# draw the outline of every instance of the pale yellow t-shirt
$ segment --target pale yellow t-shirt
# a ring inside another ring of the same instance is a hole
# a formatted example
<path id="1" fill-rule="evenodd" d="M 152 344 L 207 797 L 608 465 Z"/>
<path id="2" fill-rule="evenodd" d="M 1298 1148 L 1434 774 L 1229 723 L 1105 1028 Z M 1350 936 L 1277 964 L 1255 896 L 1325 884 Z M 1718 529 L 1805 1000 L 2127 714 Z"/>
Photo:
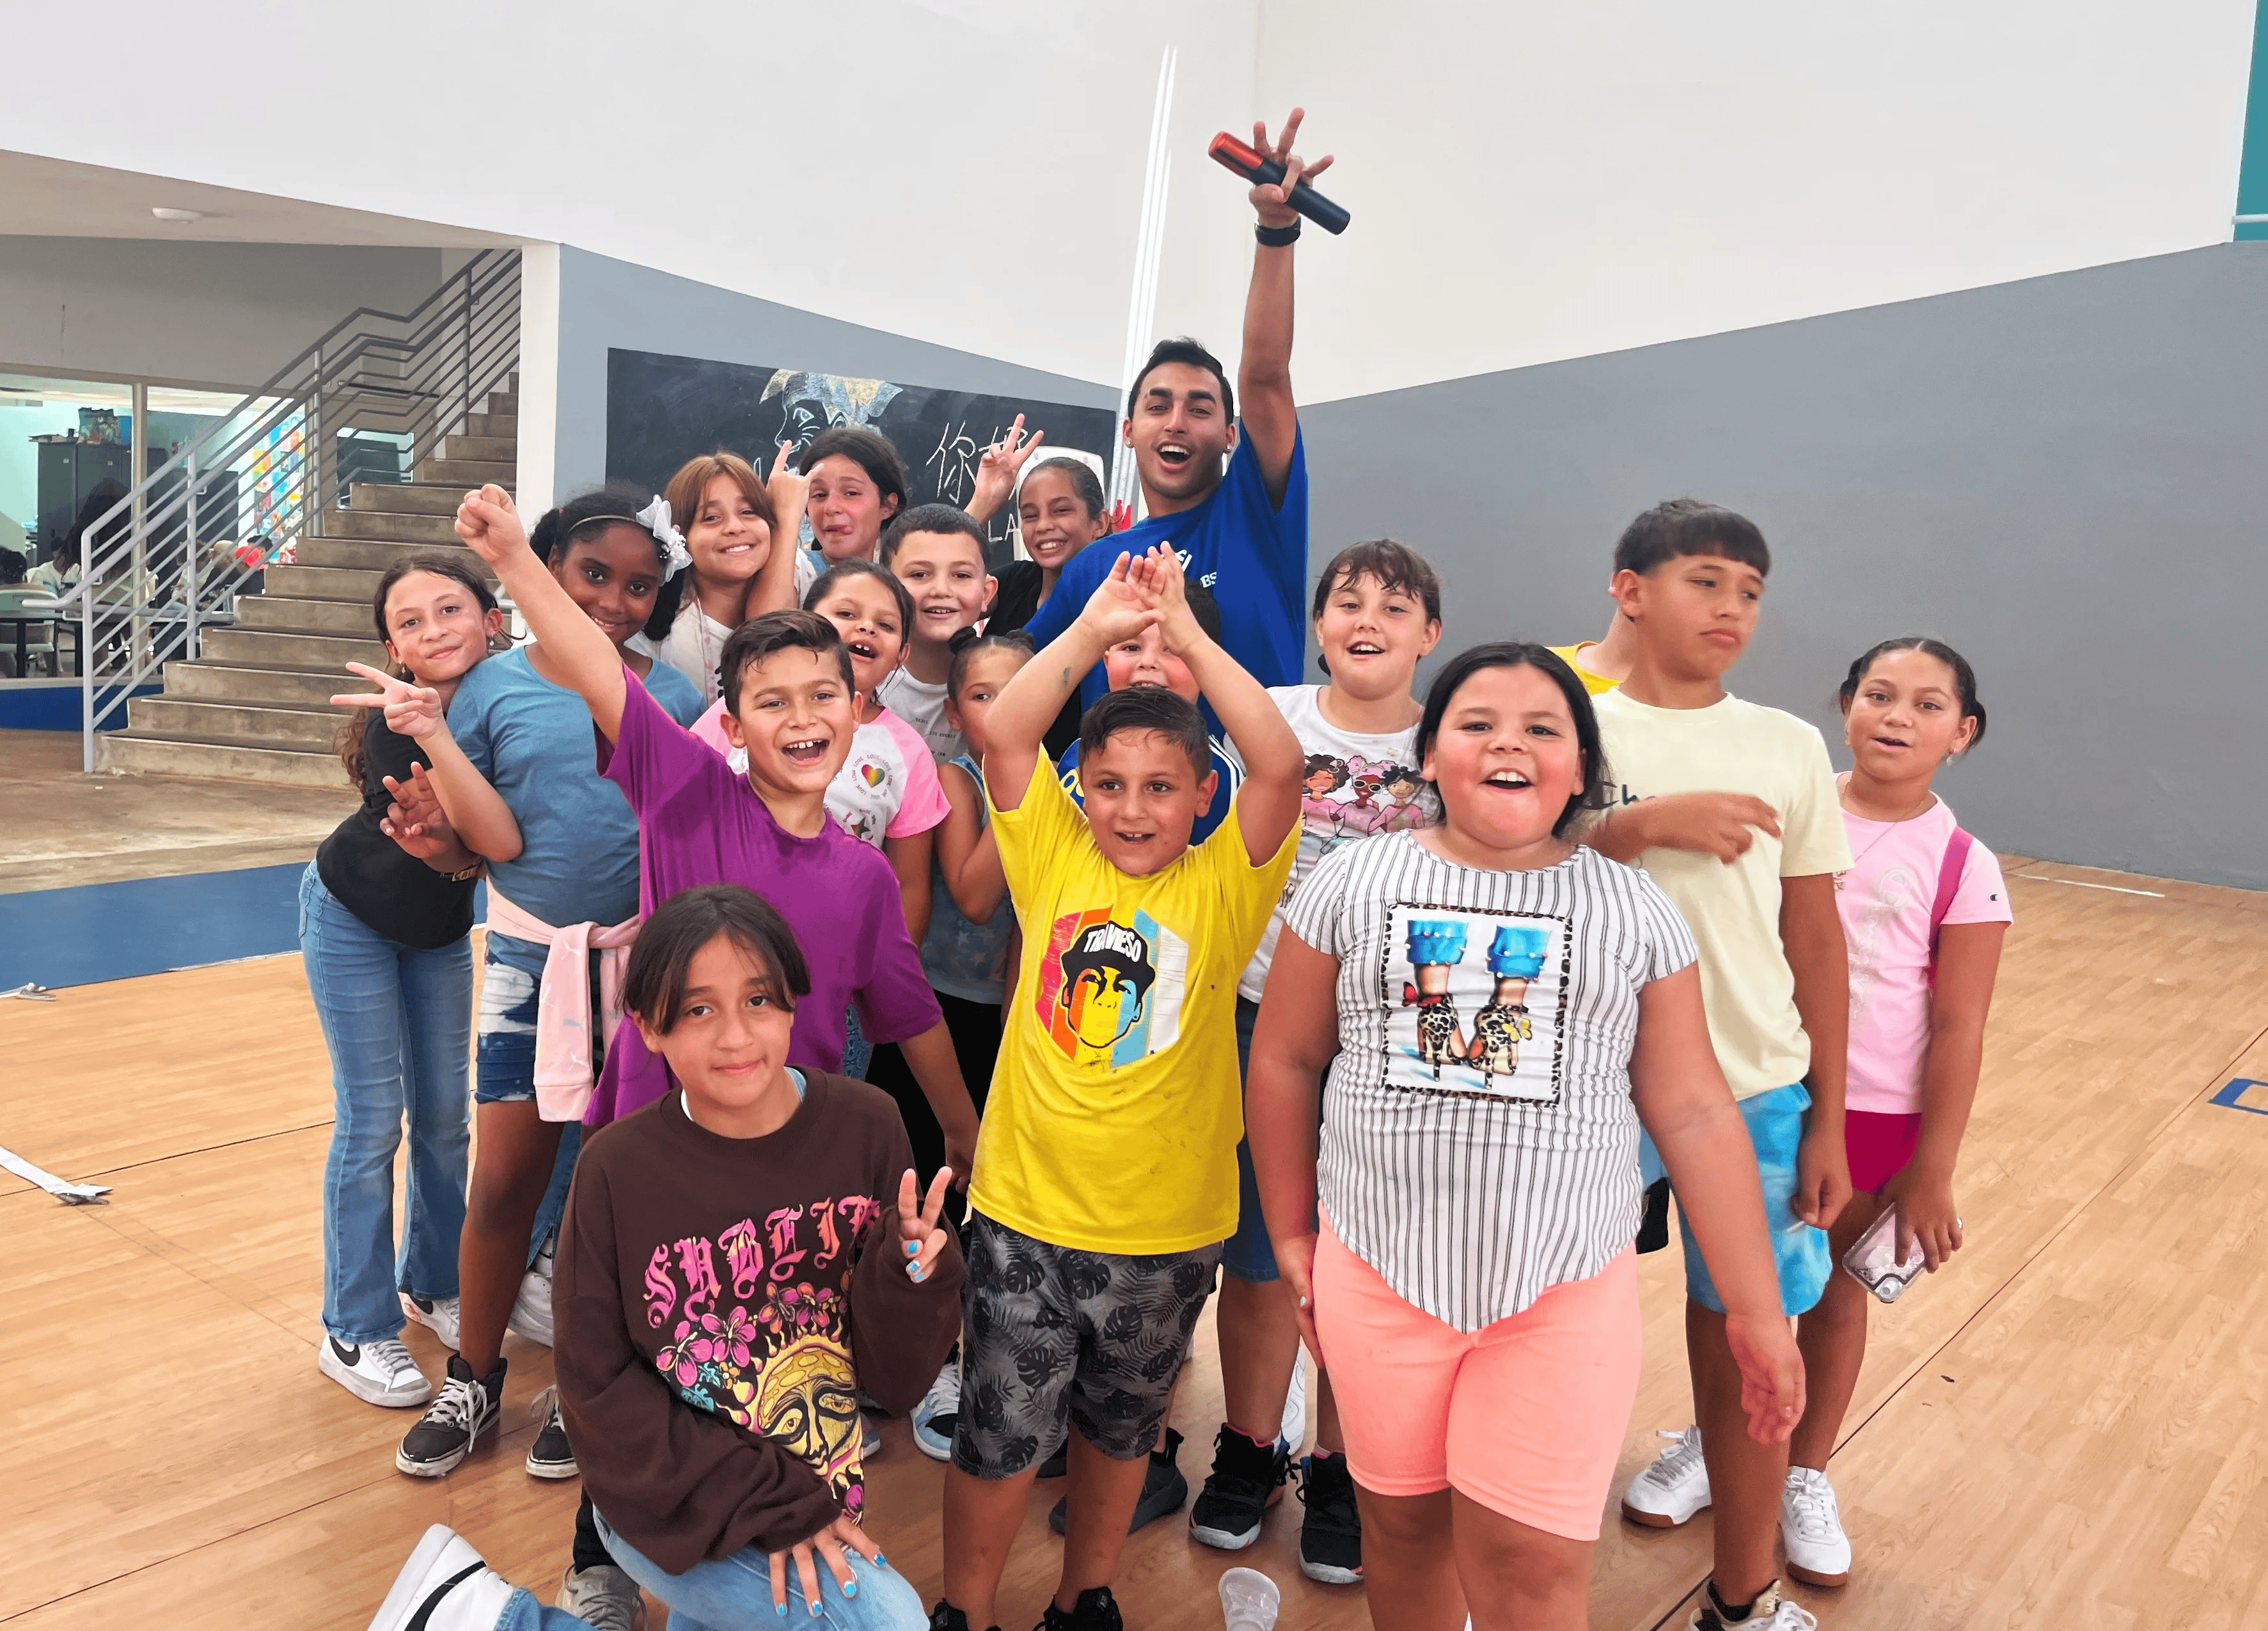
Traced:
<path id="1" fill-rule="evenodd" d="M 1795 716 L 1727 696 L 1704 710 L 1669 710 L 1646 705 L 1617 689 L 1594 700 L 1616 805 L 1671 793 L 1708 791 L 1746 793 L 1764 800 L 1778 813 L 1783 835 L 1776 838 L 1759 830 L 1747 852 L 1729 866 L 1711 854 L 1653 848 L 1636 862 L 1673 898 L 1698 946 L 1705 1007 L 1715 1052 L 1736 1099 L 1797 1083 L 1810 1067 L 1810 1048 L 1793 998 L 1793 977 L 1778 936 L 1782 878 L 1846 871 L 1852 860 L 1831 766 L 1820 732 Z"/>
<path id="2" fill-rule="evenodd" d="M 1584 685 L 1587 693 L 1594 697 L 1617 688 L 1620 683 L 1594 674 L 1578 661 L 1578 653 L 1595 646 L 1596 642 L 1579 642 L 1572 645 L 1547 648 L 1565 661 Z"/>
<path id="3" fill-rule="evenodd" d="M 1233 1014 L 1239 978 L 1269 921 L 1297 852 L 1297 822 L 1269 862 L 1252 865 L 1235 809 L 1205 841 L 1152 877 L 1129 878 L 1103 858 L 1083 814 L 1042 765 L 1015 810 L 991 813 L 1005 874 L 1023 932 L 1021 964 L 981 1127 L 969 1195 L 971 1207 L 1011 1229 L 1059 1246 L 1129 1255 L 1194 1251 L 1232 1235 L 1239 1214 L 1235 1148 L 1243 1132 Z"/>

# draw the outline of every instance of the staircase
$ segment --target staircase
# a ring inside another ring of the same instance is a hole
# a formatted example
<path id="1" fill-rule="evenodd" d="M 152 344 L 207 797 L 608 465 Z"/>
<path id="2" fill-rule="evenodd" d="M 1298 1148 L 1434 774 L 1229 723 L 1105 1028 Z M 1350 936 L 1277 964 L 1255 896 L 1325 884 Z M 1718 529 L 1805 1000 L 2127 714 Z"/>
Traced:
<path id="1" fill-rule="evenodd" d="M 332 695 L 372 689 L 342 667 L 350 661 L 385 668 L 388 660 L 375 629 L 371 601 L 385 567 L 407 552 L 436 550 L 463 557 L 493 585 L 493 573 L 456 539 L 452 517 L 467 490 L 490 482 L 512 491 L 515 484 L 519 376 L 514 373 L 465 420 L 464 432 L 443 438 L 437 456 L 419 460 L 408 483 L 353 483 L 348 508 L 311 510 L 314 535 L 299 538 L 291 564 L 268 566 L 262 593 L 237 597 L 234 624 L 205 631 L 196 660 L 165 662 L 162 695 L 133 697 L 127 705 L 129 727 L 96 738 L 97 769 L 338 788 L 347 784 L 335 744 L 347 712 L 328 704 Z"/>

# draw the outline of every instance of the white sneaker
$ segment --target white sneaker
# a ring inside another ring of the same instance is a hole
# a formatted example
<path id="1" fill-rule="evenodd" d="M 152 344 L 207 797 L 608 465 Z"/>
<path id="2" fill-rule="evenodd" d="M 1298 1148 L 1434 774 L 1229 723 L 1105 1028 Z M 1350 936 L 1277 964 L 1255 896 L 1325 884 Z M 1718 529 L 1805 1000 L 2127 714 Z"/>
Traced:
<path id="1" fill-rule="evenodd" d="M 1624 1518 L 1649 1527 L 1668 1528 L 1681 1525 L 1710 1504 L 1712 1498 L 1700 1433 L 1697 1424 L 1678 1434 L 1661 1429 L 1657 1435 L 1673 1443 L 1653 1464 L 1636 1476 L 1625 1491 L 1621 1508 Z"/>
<path id="2" fill-rule="evenodd" d="M 1825 1472 L 1792 1466 L 1782 1492 L 1780 1527 L 1791 1576 L 1807 1584 L 1834 1588 L 1849 1583 L 1852 1560 L 1852 1547 L 1841 1524 L 1837 1499 Z"/>
<path id="3" fill-rule="evenodd" d="M 958 1355 L 950 1356 L 910 1416 L 916 1447 L 931 1459 L 949 1461 L 961 1401 L 961 1378 Z"/>
<path id="4" fill-rule="evenodd" d="M 402 1292 L 401 1301 L 406 1317 L 431 1329 L 444 1346 L 453 1351 L 460 1349 L 460 1299 L 423 1300 Z"/>
<path id="5" fill-rule="evenodd" d="M 430 1527 L 398 1575 L 368 1631 L 403 1631 L 413 1623 L 426 1631 L 492 1631 L 511 1601 L 516 1588 L 490 1569 L 472 1546 L 445 1524 Z"/>
<path id="6" fill-rule="evenodd" d="M 596 1631 L 640 1631 L 646 1620 L 642 1592 L 634 1579 L 618 1567 L 603 1564 L 585 1568 L 568 1568 L 555 1601 L 557 1608 L 579 1617 Z"/>
<path id="7" fill-rule="evenodd" d="M 556 1237 L 547 1239 L 533 1266 L 525 1273 L 508 1321 L 508 1329 L 528 1339 L 546 1347 L 554 1346 L 552 1290 Z"/>
<path id="8" fill-rule="evenodd" d="M 319 1351 L 319 1370 L 367 1403 L 392 1408 L 416 1406 L 431 1399 L 435 1391 L 403 1344 L 394 1338 L 358 1345 L 344 1344 L 325 1331 Z"/>
<path id="9" fill-rule="evenodd" d="M 1285 1407 L 1279 1424 L 1279 1439 L 1285 1445 L 1289 1456 L 1296 1460 L 1306 1445 L 1307 1431 L 1308 1399 L 1305 1353 L 1296 1354 Z"/>
<path id="10" fill-rule="evenodd" d="M 1756 1600 L 1747 1619 L 1734 1624 L 1723 1620 L 1714 1606 L 1709 1586 L 1705 1584 L 1688 1620 L 1686 1631 L 1815 1631 L 1819 1622 L 1815 1616 L 1795 1603 L 1780 1599 L 1776 1579 Z"/>

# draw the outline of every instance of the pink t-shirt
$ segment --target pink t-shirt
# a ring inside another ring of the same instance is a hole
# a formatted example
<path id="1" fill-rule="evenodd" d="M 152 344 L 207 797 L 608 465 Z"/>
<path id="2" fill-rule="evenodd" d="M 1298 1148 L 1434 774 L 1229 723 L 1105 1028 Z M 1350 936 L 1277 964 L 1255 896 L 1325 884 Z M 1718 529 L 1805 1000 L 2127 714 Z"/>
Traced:
<path id="1" fill-rule="evenodd" d="M 902 837 L 930 830 L 944 821 L 951 809 L 926 743 L 911 725 L 887 708 L 880 709 L 875 720 L 858 726 L 845 764 L 829 785 L 825 801 L 828 815 L 853 836 L 880 850 L 885 837 Z M 747 771 L 746 750 L 732 748 L 720 726 L 725 705 L 720 698 L 689 727 L 695 737 L 718 750 L 737 773 Z"/>
<path id="2" fill-rule="evenodd" d="M 1851 963 L 1847 1107 L 1853 1111 L 1911 1115 L 1922 1111 L 1922 1074 L 1931 1037 L 1930 917 L 1939 888 L 1940 863 L 1958 822 L 1940 798 L 1927 812 L 1901 823 L 1881 823 L 1842 812 L 1854 866 L 1837 877 L 1837 900 Z M 1971 840 L 1961 882 L 1944 919 L 1946 925 L 2014 921 L 1998 860 L 1983 844 Z"/>

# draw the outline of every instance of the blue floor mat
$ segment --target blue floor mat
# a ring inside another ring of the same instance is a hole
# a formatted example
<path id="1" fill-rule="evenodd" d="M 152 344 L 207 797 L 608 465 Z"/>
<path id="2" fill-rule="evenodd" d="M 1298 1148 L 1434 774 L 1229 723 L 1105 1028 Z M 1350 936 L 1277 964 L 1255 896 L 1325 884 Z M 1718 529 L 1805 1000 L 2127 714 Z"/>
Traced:
<path id="1" fill-rule="evenodd" d="M 298 949 L 298 886 L 306 863 L 129 881 L 0 896 L 0 991 L 28 982 L 62 988 Z"/>

